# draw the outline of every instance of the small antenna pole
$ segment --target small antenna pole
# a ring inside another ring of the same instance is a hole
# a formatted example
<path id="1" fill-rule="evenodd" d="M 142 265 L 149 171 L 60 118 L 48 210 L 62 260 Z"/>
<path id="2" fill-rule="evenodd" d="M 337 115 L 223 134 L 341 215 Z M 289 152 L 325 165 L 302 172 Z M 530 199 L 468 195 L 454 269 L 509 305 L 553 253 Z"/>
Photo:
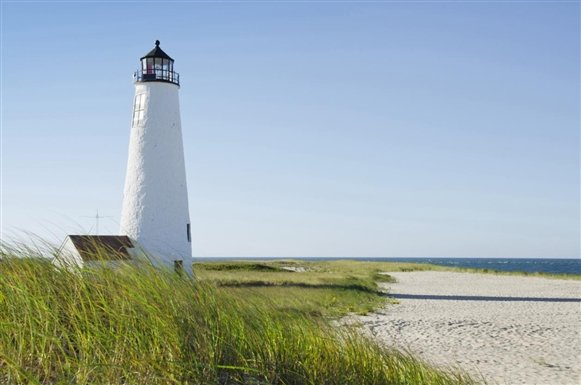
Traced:
<path id="1" fill-rule="evenodd" d="M 94 216 L 84 216 L 82 217 L 89 218 L 95 218 L 96 226 L 95 225 L 96 230 L 95 235 L 98 235 L 99 233 L 99 219 L 106 218 L 111 218 L 111 216 L 100 216 L 97 208 L 96 215 Z"/>

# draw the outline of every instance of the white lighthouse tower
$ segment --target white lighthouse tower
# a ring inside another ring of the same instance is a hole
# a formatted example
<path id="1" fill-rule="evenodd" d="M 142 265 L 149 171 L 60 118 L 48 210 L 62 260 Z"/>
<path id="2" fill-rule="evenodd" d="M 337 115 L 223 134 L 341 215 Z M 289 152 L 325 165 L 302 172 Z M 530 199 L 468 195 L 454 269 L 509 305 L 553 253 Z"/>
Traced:
<path id="1" fill-rule="evenodd" d="M 178 93 L 179 87 L 179 75 L 174 70 L 174 60 L 159 47 L 160 41 L 155 41 L 155 48 L 141 58 L 141 68 L 134 74 L 135 86 L 135 94 L 131 127 L 128 161 L 124 191 L 120 233 L 132 239 L 147 253 L 170 267 L 191 272 L 192 255 L 189 211 Z"/>

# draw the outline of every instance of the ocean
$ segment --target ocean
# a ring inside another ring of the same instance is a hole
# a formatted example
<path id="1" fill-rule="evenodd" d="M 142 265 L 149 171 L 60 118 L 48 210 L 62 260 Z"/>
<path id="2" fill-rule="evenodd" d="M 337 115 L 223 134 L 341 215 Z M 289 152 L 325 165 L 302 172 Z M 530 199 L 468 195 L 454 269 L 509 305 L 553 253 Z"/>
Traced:
<path id="1" fill-rule="evenodd" d="M 548 259 L 532 258 L 528 259 L 520 258 L 386 258 L 378 260 L 384 260 L 406 262 L 427 263 L 437 265 L 455 267 L 471 268 L 495 270 L 511 272 L 519 272 L 536 273 L 538 272 L 556 274 L 581 274 L 581 259 Z"/>
<path id="2" fill-rule="evenodd" d="M 514 272 L 562 274 L 576 274 L 581 275 L 581 259 L 561 259 L 539 258 L 364 258 L 366 257 L 356 258 L 312 257 L 305 257 L 303 258 L 290 258 L 301 260 L 350 260 L 371 261 L 394 262 L 401 262 L 424 263 L 451 267 L 472 268 Z M 241 260 L 244 259 L 290 259 L 288 258 L 269 257 L 265 258 L 249 257 L 245 258 L 237 257 L 228 257 L 224 258 L 194 258 L 195 261 Z"/>

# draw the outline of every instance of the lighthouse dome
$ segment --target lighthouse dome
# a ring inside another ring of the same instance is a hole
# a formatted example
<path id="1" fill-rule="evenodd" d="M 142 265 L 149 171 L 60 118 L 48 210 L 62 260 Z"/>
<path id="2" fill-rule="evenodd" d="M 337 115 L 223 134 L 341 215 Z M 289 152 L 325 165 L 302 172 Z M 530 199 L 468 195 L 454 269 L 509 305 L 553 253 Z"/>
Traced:
<path id="1" fill-rule="evenodd" d="M 156 39 L 155 44 L 155 48 L 153 49 L 140 59 L 142 60 L 146 58 L 164 58 L 173 61 L 173 59 L 162 50 L 159 45 L 160 45 L 160 41 Z"/>
<path id="2" fill-rule="evenodd" d="M 179 74 L 174 71 L 174 60 L 160 48 L 160 41 L 156 39 L 154 48 L 140 59 L 141 63 L 141 69 L 135 72 L 134 77 L 136 82 L 167 82 L 175 84 L 179 86 Z"/>

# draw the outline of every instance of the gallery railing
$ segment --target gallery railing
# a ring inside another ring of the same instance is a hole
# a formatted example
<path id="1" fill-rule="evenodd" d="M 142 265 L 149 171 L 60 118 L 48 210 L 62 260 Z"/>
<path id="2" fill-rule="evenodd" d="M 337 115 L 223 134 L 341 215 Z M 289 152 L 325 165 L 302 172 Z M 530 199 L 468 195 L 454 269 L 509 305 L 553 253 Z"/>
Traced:
<path id="1" fill-rule="evenodd" d="M 139 70 L 134 73 L 134 81 L 139 82 L 160 81 L 173 83 L 179 86 L 179 74 L 176 72 L 167 70 L 159 69 L 150 69 L 146 70 Z"/>

